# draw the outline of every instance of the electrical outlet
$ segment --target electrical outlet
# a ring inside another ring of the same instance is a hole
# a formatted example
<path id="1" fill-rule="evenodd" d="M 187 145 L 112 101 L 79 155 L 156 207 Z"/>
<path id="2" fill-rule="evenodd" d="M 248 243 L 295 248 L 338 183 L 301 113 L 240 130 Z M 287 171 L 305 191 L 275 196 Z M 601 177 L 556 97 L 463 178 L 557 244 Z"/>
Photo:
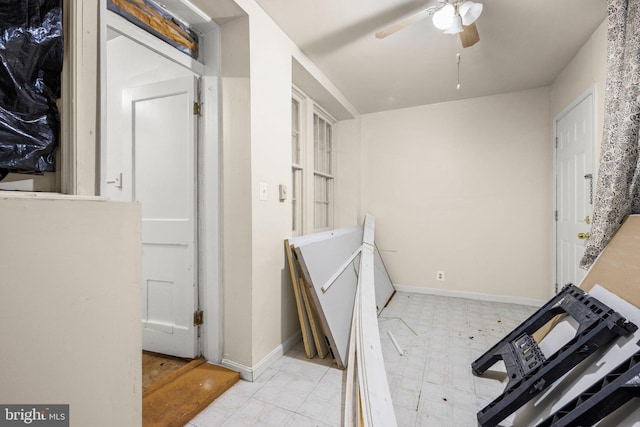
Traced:
<path id="1" fill-rule="evenodd" d="M 445 279 L 445 275 L 444 271 L 437 271 L 436 275 L 436 279 L 439 281 L 444 281 Z"/>

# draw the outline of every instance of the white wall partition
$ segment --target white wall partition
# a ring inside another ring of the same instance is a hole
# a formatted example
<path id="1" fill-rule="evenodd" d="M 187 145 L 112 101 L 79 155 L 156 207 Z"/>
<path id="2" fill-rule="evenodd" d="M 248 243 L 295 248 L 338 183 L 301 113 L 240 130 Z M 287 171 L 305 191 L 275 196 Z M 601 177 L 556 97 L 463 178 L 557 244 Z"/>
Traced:
<path id="1" fill-rule="evenodd" d="M 0 223 L 4 224 L 0 256 L 3 274 L 0 280 L 0 334 L 3 343 L 0 347 L 1 376 L 0 401 L 4 404 L 70 404 L 70 425 L 105 427 L 117 426 L 136 427 L 142 423 L 141 404 L 141 334 L 140 205 L 133 203 L 109 202 L 97 199 L 84 199 L 33 193 L 21 195 L 0 192 Z"/>
<path id="2" fill-rule="evenodd" d="M 305 83 L 321 97 L 332 100 L 327 112 L 350 123 L 338 128 L 347 130 L 347 135 L 357 135 L 356 112 L 330 82 L 253 0 L 236 1 L 249 16 L 222 25 L 222 109 L 223 137 L 222 141 L 223 171 L 222 186 L 223 200 L 224 349 L 223 363 L 242 372 L 244 378 L 255 378 L 287 348 L 292 338 L 299 339 L 299 325 L 282 242 L 291 236 L 291 199 L 280 200 L 278 192 L 280 184 L 291 188 L 291 90 L 294 83 Z M 335 227 L 354 225 L 361 221 L 356 213 L 359 202 L 358 185 L 360 174 L 348 173 L 341 179 L 342 168 L 359 168 L 359 139 L 338 136 L 339 152 L 358 153 L 356 157 L 339 161 L 336 186 L 341 188 L 336 201 L 337 212 Z M 266 189 L 261 198 L 260 188 Z"/>
<path id="3" fill-rule="evenodd" d="M 376 215 L 376 240 L 390 275 L 400 291 L 403 285 L 415 290 L 439 289 L 451 293 L 470 293 L 538 300 L 548 299 L 551 262 L 551 157 L 548 87 L 533 90 L 371 114 L 362 116 L 363 172 L 363 208 Z M 444 281 L 437 280 L 437 271 L 444 272 Z"/>

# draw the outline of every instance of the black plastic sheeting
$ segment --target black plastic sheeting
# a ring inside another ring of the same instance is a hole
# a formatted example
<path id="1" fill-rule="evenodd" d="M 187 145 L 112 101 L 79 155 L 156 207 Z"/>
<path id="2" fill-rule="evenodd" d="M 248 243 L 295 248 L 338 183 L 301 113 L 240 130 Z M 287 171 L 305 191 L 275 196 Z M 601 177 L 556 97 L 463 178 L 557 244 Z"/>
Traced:
<path id="1" fill-rule="evenodd" d="M 1 0 L 0 6 L 0 180 L 10 172 L 38 173 L 55 171 L 54 153 L 59 141 L 60 127 L 59 113 L 55 102 L 60 96 L 63 49 L 62 0 Z"/>

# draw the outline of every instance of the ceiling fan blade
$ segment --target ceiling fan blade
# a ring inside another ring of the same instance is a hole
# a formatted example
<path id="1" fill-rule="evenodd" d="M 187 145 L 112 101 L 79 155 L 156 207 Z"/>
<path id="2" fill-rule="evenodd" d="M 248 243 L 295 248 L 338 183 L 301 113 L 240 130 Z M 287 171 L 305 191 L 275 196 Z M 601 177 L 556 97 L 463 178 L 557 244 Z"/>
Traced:
<path id="1" fill-rule="evenodd" d="M 477 28 L 475 23 L 471 23 L 473 24 L 467 26 L 463 24 L 463 31 L 459 33 L 460 40 L 463 48 L 466 48 L 472 46 L 477 43 L 480 39 Z"/>
<path id="2" fill-rule="evenodd" d="M 429 16 L 433 12 L 429 9 L 425 9 L 383 30 L 376 33 L 375 38 L 382 39 L 393 34 L 398 31 L 412 24 Z"/>

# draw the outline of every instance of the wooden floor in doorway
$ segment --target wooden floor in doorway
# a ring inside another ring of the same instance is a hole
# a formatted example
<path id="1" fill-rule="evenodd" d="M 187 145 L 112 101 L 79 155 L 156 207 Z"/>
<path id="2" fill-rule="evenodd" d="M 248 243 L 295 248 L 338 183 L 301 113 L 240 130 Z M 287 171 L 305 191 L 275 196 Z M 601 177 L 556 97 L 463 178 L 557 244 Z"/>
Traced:
<path id="1" fill-rule="evenodd" d="M 161 355 L 155 353 L 143 352 L 143 427 L 182 427 L 239 380 L 239 373 L 206 362 L 204 358 L 190 360 Z"/>

